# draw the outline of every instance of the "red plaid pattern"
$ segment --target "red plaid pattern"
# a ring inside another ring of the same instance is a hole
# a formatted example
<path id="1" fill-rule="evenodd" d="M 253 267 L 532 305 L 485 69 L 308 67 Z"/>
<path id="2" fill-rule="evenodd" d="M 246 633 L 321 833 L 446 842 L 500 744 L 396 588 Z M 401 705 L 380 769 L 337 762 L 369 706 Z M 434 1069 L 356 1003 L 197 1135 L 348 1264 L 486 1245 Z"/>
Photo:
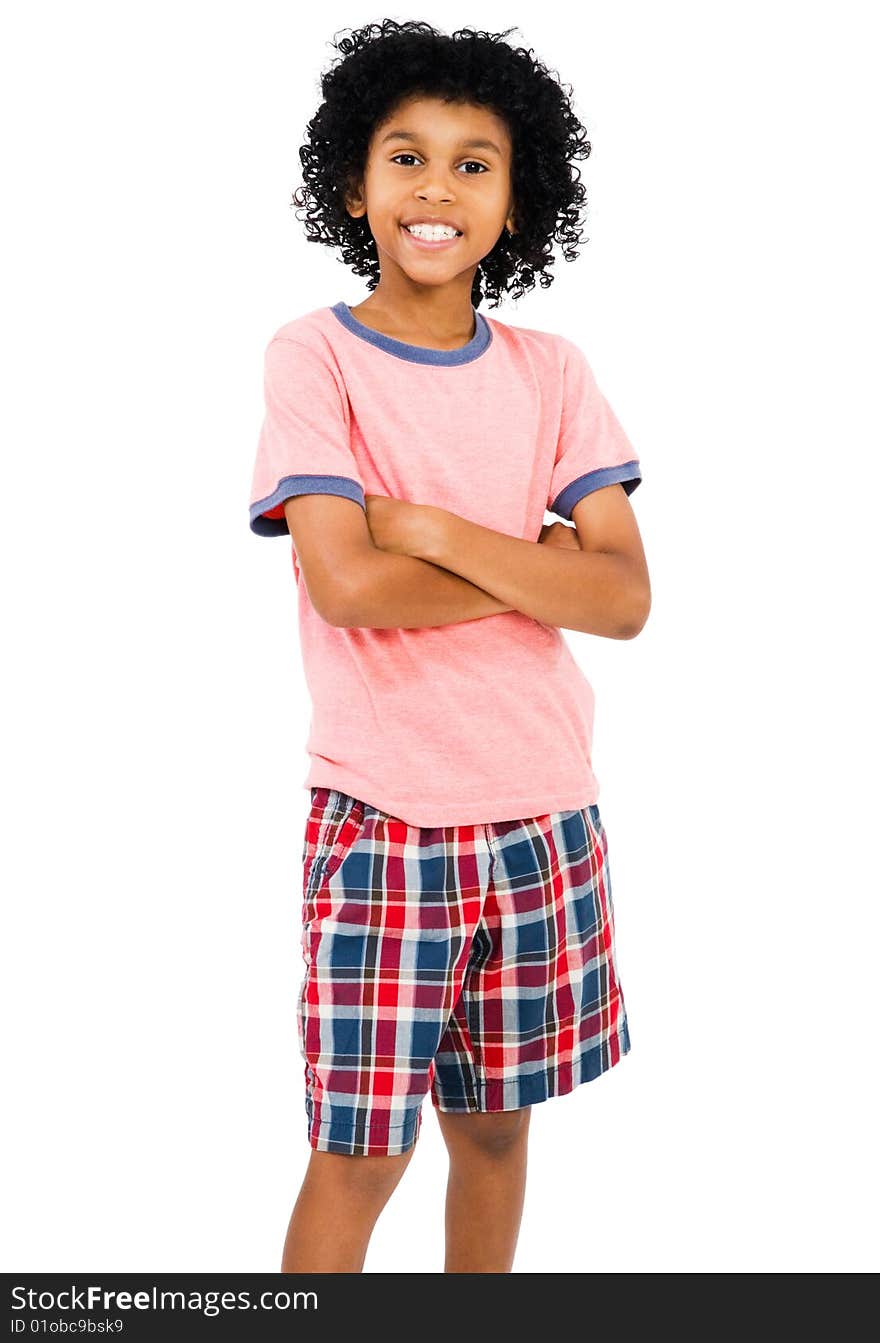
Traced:
<path id="1" fill-rule="evenodd" d="M 416 1142 L 426 1093 L 440 1110 L 464 1112 L 510 1110 L 562 1095 L 614 1066 L 630 1047 L 627 1017 L 616 965 L 612 896 L 607 840 L 596 803 L 577 810 L 491 824 L 419 828 L 335 789 L 313 788 L 303 851 L 304 879 L 302 949 L 305 968 L 296 1013 L 305 1074 L 309 1142 L 318 1150 L 364 1155 L 402 1153 Z"/>

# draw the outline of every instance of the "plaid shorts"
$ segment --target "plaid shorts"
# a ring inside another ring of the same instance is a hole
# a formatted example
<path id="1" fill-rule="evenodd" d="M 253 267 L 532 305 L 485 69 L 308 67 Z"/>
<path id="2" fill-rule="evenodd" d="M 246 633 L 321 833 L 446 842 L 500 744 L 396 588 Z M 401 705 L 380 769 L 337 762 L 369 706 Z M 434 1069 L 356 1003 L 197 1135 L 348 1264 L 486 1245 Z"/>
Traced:
<path id="1" fill-rule="evenodd" d="M 626 1011 L 617 972 L 608 846 L 597 805 L 520 820 L 421 829 L 335 789 L 313 787 L 304 845 L 302 953 L 306 968 L 298 998 L 297 1025 L 305 1076 L 309 1144 L 317 1150 L 356 1155 L 399 1155 L 417 1142 L 425 1094 L 439 1110 L 458 1113 L 512 1110 L 564 1094 L 611 1068 L 630 1048 Z"/>

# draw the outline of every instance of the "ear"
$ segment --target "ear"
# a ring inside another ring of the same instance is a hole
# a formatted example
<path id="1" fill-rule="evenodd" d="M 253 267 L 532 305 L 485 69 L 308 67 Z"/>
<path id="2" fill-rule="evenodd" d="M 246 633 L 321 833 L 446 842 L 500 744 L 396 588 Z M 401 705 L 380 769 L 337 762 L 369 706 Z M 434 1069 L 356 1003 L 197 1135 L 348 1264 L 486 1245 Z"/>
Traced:
<path id="1" fill-rule="evenodd" d="M 350 215 L 355 218 L 362 217 L 366 212 L 366 202 L 362 183 L 353 183 L 343 190 L 343 198 L 345 207 Z"/>

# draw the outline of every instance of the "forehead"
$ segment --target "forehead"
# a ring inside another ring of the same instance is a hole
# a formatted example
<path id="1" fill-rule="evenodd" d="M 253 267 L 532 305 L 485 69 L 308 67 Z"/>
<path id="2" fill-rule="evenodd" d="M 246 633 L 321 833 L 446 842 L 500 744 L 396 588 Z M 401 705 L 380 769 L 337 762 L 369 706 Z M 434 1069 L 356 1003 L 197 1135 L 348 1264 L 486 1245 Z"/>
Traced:
<path id="1" fill-rule="evenodd" d="M 440 148 L 483 148 L 491 152 L 492 147 L 501 157 L 510 152 L 511 140 L 505 119 L 487 107 L 471 103 L 446 102 L 441 97 L 421 97 L 413 96 L 398 103 L 374 128 L 371 145 L 377 150 L 385 145 L 403 144 L 414 139 L 434 143 Z M 400 134 L 392 138 L 394 131 Z"/>

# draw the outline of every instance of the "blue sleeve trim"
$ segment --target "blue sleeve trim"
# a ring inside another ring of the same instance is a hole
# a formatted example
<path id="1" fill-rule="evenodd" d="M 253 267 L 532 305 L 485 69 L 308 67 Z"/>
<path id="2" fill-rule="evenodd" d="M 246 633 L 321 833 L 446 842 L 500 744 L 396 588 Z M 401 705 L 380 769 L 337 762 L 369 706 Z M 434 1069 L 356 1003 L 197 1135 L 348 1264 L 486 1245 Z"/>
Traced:
<path id="1" fill-rule="evenodd" d="M 364 490 L 358 482 L 348 477 L 333 475 L 302 474 L 282 477 L 272 494 L 251 504 L 249 510 L 250 530 L 259 536 L 289 536 L 289 530 L 285 516 L 277 518 L 263 516 L 266 512 L 280 506 L 288 498 L 303 494 L 330 494 L 348 498 L 359 504 L 366 512 Z"/>
<path id="2" fill-rule="evenodd" d="M 584 497 L 598 489 L 614 483 L 621 483 L 627 495 L 631 495 L 641 481 L 640 463 L 636 458 L 629 462 L 614 466 L 596 469 L 577 478 L 562 490 L 550 506 L 549 511 L 554 513 L 567 520 L 572 520 L 572 509 Z"/>

